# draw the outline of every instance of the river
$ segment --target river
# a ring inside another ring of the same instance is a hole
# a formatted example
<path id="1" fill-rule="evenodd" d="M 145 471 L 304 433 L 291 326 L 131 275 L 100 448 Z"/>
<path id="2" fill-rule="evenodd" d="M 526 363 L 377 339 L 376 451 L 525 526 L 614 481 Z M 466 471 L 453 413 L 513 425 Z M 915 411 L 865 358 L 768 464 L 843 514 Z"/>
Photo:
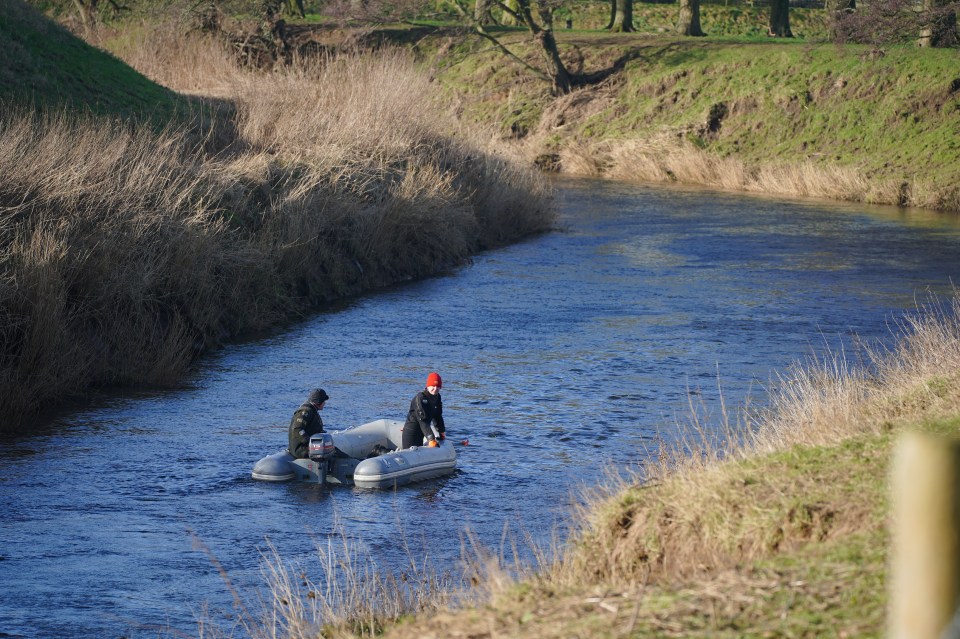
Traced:
<path id="1" fill-rule="evenodd" d="M 718 379 L 729 406 L 751 395 L 757 403 L 772 374 L 813 353 L 889 336 L 889 324 L 930 292 L 947 294 L 960 272 L 960 226 L 955 218 L 926 212 L 774 199 L 593 181 L 558 182 L 561 230 L 476 257 L 471 264 L 428 280 L 407 283 L 350 300 L 282 331 L 222 349 L 202 360 L 179 388 L 102 395 L 37 427 L 35 433 L 0 443 L 0 637 L 149 637 L 198 634 L 198 616 L 228 631 L 235 620 L 234 593 L 251 602 L 265 590 L 261 557 L 273 547 L 286 563 L 318 579 L 315 545 L 343 533 L 387 571 L 403 568 L 410 552 L 437 570 L 455 572 L 465 530 L 490 547 L 499 547 L 504 530 L 542 544 L 565 525 L 569 505 L 583 487 L 605 481 L 610 469 L 636 469 L 686 414 L 688 394 L 715 411 Z M 388 491 L 255 482 L 249 472 L 257 458 L 285 447 L 288 418 L 314 385 L 332 396 L 322 416 L 331 430 L 383 417 L 400 418 L 432 369 L 444 376 L 443 397 L 450 439 L 459 443 L 459 471 L 446 479 Z"/>

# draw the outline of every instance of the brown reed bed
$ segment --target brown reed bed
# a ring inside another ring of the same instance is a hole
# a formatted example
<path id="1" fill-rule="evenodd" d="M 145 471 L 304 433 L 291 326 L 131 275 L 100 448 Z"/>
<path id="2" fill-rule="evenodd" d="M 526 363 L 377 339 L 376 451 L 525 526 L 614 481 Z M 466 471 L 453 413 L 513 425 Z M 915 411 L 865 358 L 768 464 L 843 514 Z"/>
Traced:
<path id="1" fill-rule="evenodd" d="M 22 427 L 26 417 L 98 385 L 173 383 L 197 355 L 237 335 L 305 315 L 329 300 L 406 279 L 423 277 L 460 262 L 471 254 L 550 228 L 553 218 L 547 186 L 536 174 L 490 148 L 486 136 L 461 129 L 433 96 L 433 88 L 404 54 L 381 53 L 377 58 L 349 56 L 263 74 L 243 69 L 211 53 L 229 82 L 231 108 L 209 107 L 204 130 L 170 130 L 157 134 L 127 123 L 70 115 L 4 110 L 0 117 L 0 402 L 4 432 Z M 211 145 L 209 131 L 222 138 Z"/>
<path id="2" fill-rule="evenodd" d="M 721 156 L 707 152 L 673 134 L 663 134 L 644 138 L 578 144 L 570 143 L 560 149 L 558 156 L 564 173 L 629 181 L 697 185 L 724 190 L 780 195 L 789 197 L 820 198 L 844 201 L 911 206 L 942 210 L 960 210 L 956 189 L 936 188 L 921 178 L 908 182 L 901 179 L 871 178 L 856 168 L 804 161 L 791 162 L 783 161 L 754 166 L 735 156 Z M 535 142 L 528 145 L 535 149 Z"/>

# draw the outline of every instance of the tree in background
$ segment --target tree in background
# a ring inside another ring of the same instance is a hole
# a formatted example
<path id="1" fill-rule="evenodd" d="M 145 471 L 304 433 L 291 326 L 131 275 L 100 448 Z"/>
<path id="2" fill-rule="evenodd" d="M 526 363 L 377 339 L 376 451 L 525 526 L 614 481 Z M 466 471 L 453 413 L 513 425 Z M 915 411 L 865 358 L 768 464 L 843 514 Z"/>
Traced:
<path id="1" fill-rule="evenodd" d="M 633 19 L 633 0 L 611 0 L 611 12 L 612 18 L 608 29 L 615 32 L 634 32 Z"/>
<path id="2" fill-rule="evenodd" d="M 260 11 L 268 16 L 280 16 L 288 13 L 304 18 L 308 15 L 303 6 L 303 0 L 262 0 L 260 7 Z"/>
<path id="3" fill-rule="evenodd" d="M 303 0 L 287 0 L 285 4 L 290 13 L 294 14 L 302 18 L 306 18 L 305 8 Z"/>
<path id="4" fill-rule="evenodd" d="M 793 37 L 789 23 L 789 0 L 770 0 L 770 18 L 768 35 L 775 37 Z"/>
<path id="5" fill-rule="evenodd" d="M 699 8 L 700 4 L 700 0 L 679 0 L 679 20 L 677 29 L 677 33 L 681 35 L 701 37 L 707 35 L 701 30 Z"/>
<path id="6" fill-rule="evenodd" d="M 476 33 L 491 43 L 512 60 L 522 66 L 539 79 L 549 82 L 555 94 L 567 94 L 573 89 L 575 81 L 561 59 L 553 29 L 553 11 L 559 4 L 553 0 L 491 0 L 492 5 L 500 9 L 505 14 L 501 24 L 518 24 L 527 28 L 542 55 L 544 68 L 540 69 L 527 62 L 508 48 L 481 23 L 474 18 L 474 13 L 459 3 L 464 0 L 455 0 L 455 4 L 461 16 L 471 21 Z M 533 17 L 535 9 L 538 17 Z"/>

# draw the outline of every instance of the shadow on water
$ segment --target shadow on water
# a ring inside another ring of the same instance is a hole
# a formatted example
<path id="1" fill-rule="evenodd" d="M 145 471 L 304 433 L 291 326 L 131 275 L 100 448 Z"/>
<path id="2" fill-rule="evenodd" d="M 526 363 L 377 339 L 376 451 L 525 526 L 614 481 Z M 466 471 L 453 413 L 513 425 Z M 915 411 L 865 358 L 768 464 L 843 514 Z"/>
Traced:
<path id="1" fill-rule="evenodd" d="M 949 293 L 960 270 L 957 219 L 892 209 L 754 198 L 689 189 L 666 189 L 602 182 L 559 182 L 562 231 L 480 256 L 470 265 L 435 279 L 411 282 L 347 301 L 310 319 L 223 349 L 205 358 L 181 388 L 101 395 L 0 446 L 0 500 L 5 514 L 0 530 L 0 632 L 26 636 L 146 636 L 145 626 L 196 632 L 194 614 L 206 600 L 216 621 L 231 624 L 233 596 L 192 536 L 201 539 L 241 593 L 263 590 L 260 561 L 268 547 L 308 572 L 316 568 L 315 542 L 340 533 L 363 543 L 383 570 L 403 570 L 407 547 L 428 555 L 439 568 L 454 571 L 466 529 L 490 547 L 499 547 L 505 527 L 547 544 L 556 527 L 570 527 L 569 506 L 584 486 L 602 482 L 608 469 L 636 469 L 686 414 L 690 395 L 716 415 L 718 373 L 730 407 L 804 355 L 889 336 L 887 324 L 926 291 Z M 386 491 L 257 482 L 249 476 L 254 461 L 285 446 L 289 417 L 313 386 L 323 386 L 331 396 L 322 418 L 332 430 L 382 417 L 400 419 L 431 369 L 444 375 L 443 397 L 450 438 L 471 443 L 458 449 L 458 472 L 442 480 Z"/>

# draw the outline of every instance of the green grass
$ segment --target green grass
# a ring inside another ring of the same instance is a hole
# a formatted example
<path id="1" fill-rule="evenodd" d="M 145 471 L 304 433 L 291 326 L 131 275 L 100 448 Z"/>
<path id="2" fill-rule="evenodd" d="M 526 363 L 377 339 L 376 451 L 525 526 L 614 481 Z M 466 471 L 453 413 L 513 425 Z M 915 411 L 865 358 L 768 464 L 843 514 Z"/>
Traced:
<path id="1" fill-rule="evenodd" d="M 559 46 L 573 68 L 589 73 L 607 68 L 622 55 L 630 59 L 612 81 L 582 89 L 576 101 L 563 107 L 558 118 L 558 104 L 543 84 L 532 80 L 524 71 L 480 43 L 465 42 L 431 61 L 450 94 L 460 96 L 465 118 L 496 124 L 505 135 L 515 135 L 518 128 L 533 133 L 524 141 L 534 154 L 590 145 L 595 151 L 607 143 L 633 139 L 648 139 L 672 131 L 714 157 L 736 157 L 751 167 L 780 164 L 848 167 L 871 181 L 932 185 L 946 202 L 960 199 L 956 192 L 960 179 L 960 74 L 956 50 L 891 47 L 879 52 L 864 46 L 839 46 L 792 40 L 729 38 L 687 38 L 560 31 Z M 537 54 L 521 33 L 512 33 L 504 38 L 533 62 Z M 707 130 L 709 114 L 719 108 L 726 113 L 717 130 Z"/>
<path id="2" fill-rule="evenodd" d="M 0 50 L 0 100 L 7 105 L 39 106 L 55 110 L 62 107 L 99 116 L 117 116 L 123 118 L 149 119 L 157 123 L 164 123 L 189 113 L 190 109 L 188 100 L 144 77 L 116 58 L 87 44 L 17 0 L 5 0 L 6 7 L 0 12 L 0 40 L 4 45 Z"/>
<path id="3" fill-rule="evenodd" d="M 863 60 L 861 48 L 841 50 L 829 45 L 809 46 L 774 44 L 750 45 L 689 45 L 675 55 L 641 61 L 629 68 L 627 86 L 610 107 L 588 119 L 606 125 L 592 127 L 601 135 L 614 137 L 660 126 L 695 129 L 703 124 L 712 106 L 723 101 L 732 112 L 722 123 L 720 133 L 705 146 L 722 155 L 736 153 L 756 163 L 785 159 L 825 159 L 838 164 L 856 164 L 872 171 L 883 171 L 894 160 L 900 169 L 925 165 L 931 177 L 956 176 L 958 152 L 956 135 L 950 135 L 957 121 L 957 96 L 947 95 L 952 76 L 957 74 L 955 52 L 919 52 L 912 49 L 893 49 L 877 60 Z M 914 78 L 908 82 L 889 81 L 890 76 Z M 670 90 L 658 91 L 662 84 L 674 84 Z M 619 110 L 624 116 L 611 120 L 609 116 Z"/>

